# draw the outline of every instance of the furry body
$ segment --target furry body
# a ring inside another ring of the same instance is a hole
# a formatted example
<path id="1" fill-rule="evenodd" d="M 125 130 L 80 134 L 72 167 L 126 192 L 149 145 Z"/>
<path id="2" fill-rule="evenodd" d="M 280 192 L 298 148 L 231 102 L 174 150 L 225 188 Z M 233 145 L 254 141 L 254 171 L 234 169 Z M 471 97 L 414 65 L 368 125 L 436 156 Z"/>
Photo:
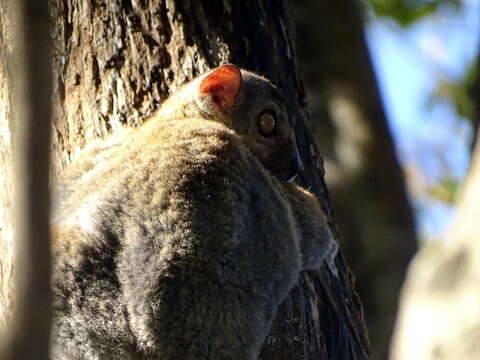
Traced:
<path id="1" fill-rule="evenodd" d="M 258 156 L 259 145 L 255 145 L 252 137 L 229 123 L 237 108 L 208 115 L 201 106 L 193 105 L 191 92 L 197 88 L 195 81 L 166 103 L 161 111 L 138 129 L 125 132 L 111 146 L 85 154 L 66 171 L 60 190 L 54 226 L 54 331 L 52 345 L 53 359 L 160 359 L 164 360 L 225 359 L 251 360 L 255 358 L 270 327 L 278 306 L 295 284 L 302 269 L 318 267 L 334 246 L 323 215 L 315 198 L 294 184 L 282 181 L 266 167 L 267 156 Z M 242 90 L 238 96 L 248 96 L 248 91 Z M 272 86 L 263 79 L 266 87 Z"/>

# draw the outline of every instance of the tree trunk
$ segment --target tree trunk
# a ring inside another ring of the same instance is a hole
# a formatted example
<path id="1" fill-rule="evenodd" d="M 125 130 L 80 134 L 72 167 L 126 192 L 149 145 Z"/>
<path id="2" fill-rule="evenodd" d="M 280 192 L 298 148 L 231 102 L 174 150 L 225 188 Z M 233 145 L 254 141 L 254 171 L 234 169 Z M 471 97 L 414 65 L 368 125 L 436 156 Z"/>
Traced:
<path id="1" fill-rule="evenodd" d="M 0 2 L 0 135 L 0 190 L 0 235 L 0 329 L 6 329 L 7 325 L 7 321 L 12 311 L 13 303 L 13 260 L 14 256 L 13 235 L 13 199 L 14 191 L 13 162 L 13 125 L 12 104 L 13 92 L 12 79 L 9 75 L 8 59 L 13 56 L 14 48 L 13 34 L 15 26 L 12 17 L 7 15 L 7 8 L 5 2 Z"/>
<path id="2" fill-rule="evenodd" d="M 292 17 L 286 1 L 250 0 L 239 2 L 224 1 L 220 3 L 205 0 L 199 1 L 119 1 L 92 2 L 77 0 L 51 0 L 54 47 L 54 90 L 53 161 L 57 171 L 74 158 L 79 149 L 92 139 L 105 136 L 123 126 L 137 126 L 171 93 L 181 84 L 217 65 L 230 62 L 262 74 L 273 80 L 284 92 L 295 110 L 296 130 L 306 169 L 301 180 L 318 195 L 329 217 L 331 227 L 335 226 L 323 177 L 322 161 L 312 143 L 311 128 L 303 83 L 297 64 Z M 368 342 L 360 303 L 353 288 L 351 275 L 341 255 L 336 259 L 337 275 L 325 268 L 303 274 L 300 283 L 280 309 L 271 332 L 260 355 L 260 359 L 368 359 Z"/>
<path id="3" fill-rule="evenodd" d="M 1 255 L 2 262 L 1 273 L 3 295 L 2 308 L 2 316 L 8 310 L 12 303 L 11 289 L 15 283 L 15 295 L 14 317 L 8 325 L 8 332 L 0 336 L 0 358 L 6 360 L 35 360 L 48 359 L 50 324 L 51 312 L 49 218 L 49 166 L 52 68 L 50 50 L 50 28 L 48 4 L 41 0 L 8 2 L 8 23 L 4 7 L 0 9 L 0 24 L 2 25 L 1 48 L 7 50 L 1 60 L 0 79 L 4 80 L 1 99 L 6 110 L 0 121 L 4 136 L 2 146 L 2 167 L 5 171 L 3 181 L 15 181 L 15 192 L 11 185 L 4 187 L 5 191 L 0 205 L 8 205 L 9 216 L 7 226 L 13 229 L 15 250 L 12 245 L 12 233 L 0 232 L 2 242 Z M 12 209 L 16 217 L 12 227 Z M 11 174 L 13 157 L 15 174 Z M 13 197 L 14 209 L 8 203 Z M 11 150 L 14 143 L 14 155 Z M 11 278 L 14 272 L 14 283 Z"/>

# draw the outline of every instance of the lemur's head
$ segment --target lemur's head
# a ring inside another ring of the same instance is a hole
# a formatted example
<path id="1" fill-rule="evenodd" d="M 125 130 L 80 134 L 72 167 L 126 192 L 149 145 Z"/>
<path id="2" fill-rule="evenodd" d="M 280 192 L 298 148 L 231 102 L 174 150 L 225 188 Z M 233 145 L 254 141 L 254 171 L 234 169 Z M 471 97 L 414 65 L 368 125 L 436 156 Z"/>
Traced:
<path id="1" fill-rule="evenodd" d="M 269 80 L 248 71 L 240 69 L 234 65 L 222 65 L 196 80 L 192 85 L 197 88 L 196 105 L 212 119 L 223 123 L 244 138 L 245 143 L 260 160 L 266 168 L 281 180 L 286 181 L 293 180 L 300 171 L 304 168 L 299 154 L 290 116 L 283 95 Z"/>

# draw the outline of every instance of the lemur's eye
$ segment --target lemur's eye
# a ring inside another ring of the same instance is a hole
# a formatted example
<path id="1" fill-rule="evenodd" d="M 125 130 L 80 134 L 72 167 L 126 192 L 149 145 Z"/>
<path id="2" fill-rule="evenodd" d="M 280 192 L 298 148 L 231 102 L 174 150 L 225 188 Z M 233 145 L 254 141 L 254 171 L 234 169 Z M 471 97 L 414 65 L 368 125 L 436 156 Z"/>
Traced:
<path id="1" fill-rule="evenodd" d="M 268 110 L 261 113 L 258 118 L 257 123 L 258 128 L 261 134 L 265 136 L 271 135 L 275 129 L 276 123 L 276 119 L 274 113 Z"/>

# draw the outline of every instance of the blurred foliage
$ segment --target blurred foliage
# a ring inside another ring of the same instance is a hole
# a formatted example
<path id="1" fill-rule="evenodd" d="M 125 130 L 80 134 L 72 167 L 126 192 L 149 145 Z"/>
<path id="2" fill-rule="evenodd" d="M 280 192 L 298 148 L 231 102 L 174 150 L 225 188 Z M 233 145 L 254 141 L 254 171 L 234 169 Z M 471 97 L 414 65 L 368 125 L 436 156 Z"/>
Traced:
<path id="1" fill-rule="evenodd" d="M 474 89 L 478 76 L 478 59 L 475 59 L 466 70 L 464 76 L 459 80 L 443 77 L 440 78 L 434 91 L 429 99 L 429 105 L 433 105 L 437 100 L 446 100 L 452 102 L 458 115 L 461 117 L 473 122 L 475 121 L 474 105 L 473 101 L 474 98 L 472 92 Z"/>
<path id="2" fill-rule="evenodd" d="M 443 178 L 440 182 L 436 183 L 435 185 L 428 188 L 427 193 L 431 198 L 438 200 L 444 203 L 453 204 L 455 199 L 455 195 L 459 186 L 459 181 L 452 177 L 448 176 Z"/>
<path id="3" fill-rule="evenodd" d="M 474 129 L 478 128 L 478 118 L 475 107 L 480 94 L 480 87 L 478 82 L 480 58 L 478 56 L 465 70 L 462 78 L 453 78 L 439 67 L 435 86 L 429 95 L 426 105 L 432 107 L 441 102 L 446 102 L 450 103 L 460 118 L 469 121 Z M 389 18 L 397 22 L 400 26 L 405 27 L 429 17 L 440 16 L 445 8 L 460 10 L 465 4 L 465 0 L 366 0 L 376 16 Z M 446 204 L 453 204 L 455 195 L 461 179 L 456 178 L 447 170 L 444 175 L 439 178 L 432 184 L 423 188 L 423 196 L 440 201 Z M 475 135 L 472 142 L 476 141 Z M 440 158 L 444 155 L 439 154 Z"/>
<path id="4" fill-rule="evenodd" d="M 407 26 L 411 24 L 425 16 L 436 12 L 440 6 L 447 4 L 457 7 L 461 5 L 461 0 L 385 0 L 368 0 L 377 16 L 382 16 L 389 17 L 397 21 L 401 26 Z"/>

